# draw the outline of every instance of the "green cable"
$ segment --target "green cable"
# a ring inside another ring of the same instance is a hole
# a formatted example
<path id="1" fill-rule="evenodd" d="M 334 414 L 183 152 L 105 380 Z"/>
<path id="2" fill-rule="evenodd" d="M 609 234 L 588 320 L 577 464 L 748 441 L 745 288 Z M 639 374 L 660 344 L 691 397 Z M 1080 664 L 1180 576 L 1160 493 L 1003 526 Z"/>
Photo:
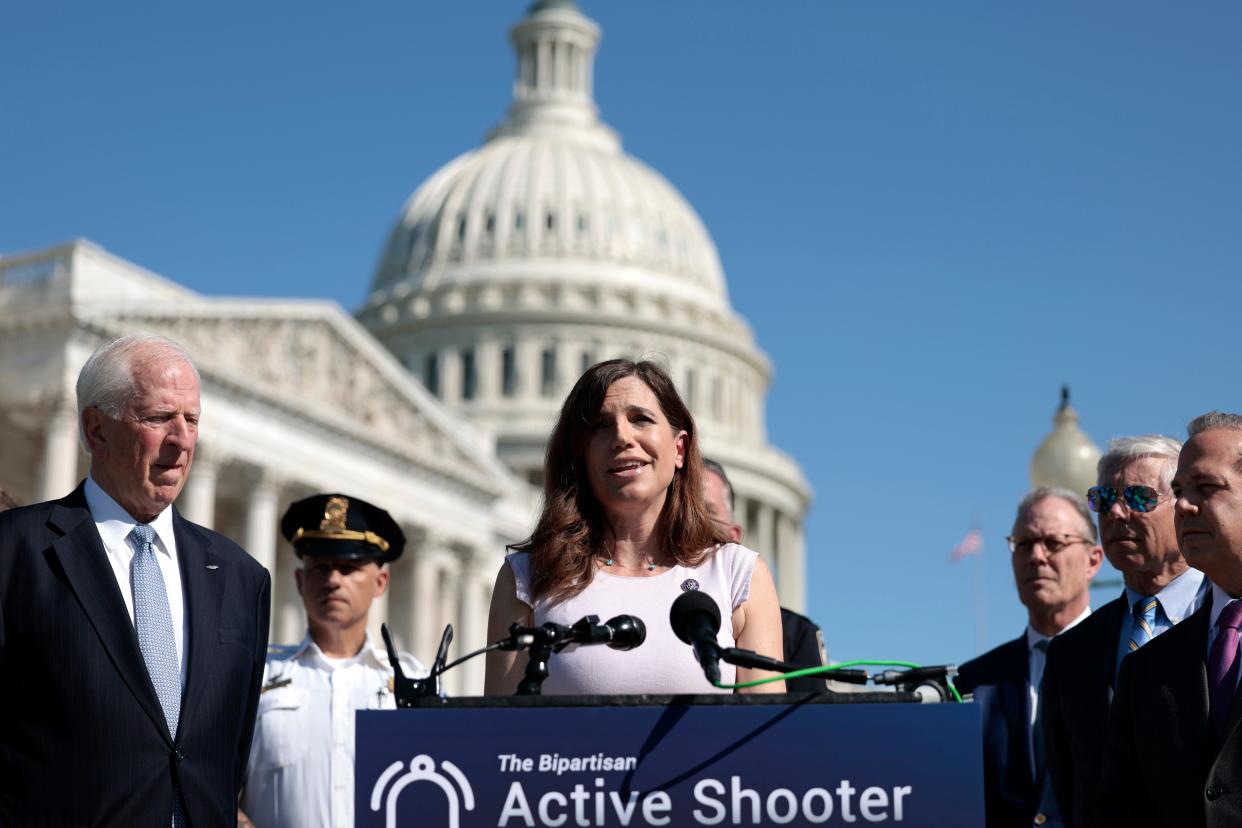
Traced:
<path id="1" fill-rule="evenodd" d="M 855 660 L 832 665 L 806 668 L 767 678 L 763 678 L 746 682 L 733 684 L 713 683 L 719 689 L 737 689 L 746 688 L 786 679 L 818 675 L 841 669 L 863 666 L 896 667 L 907 669 L 917 669 L 922 665 L 901 661 L 881 661 Z M 947 679 L 947 685 L 955 701 L 961 702 L 962 698 L 951 679 Z"/>

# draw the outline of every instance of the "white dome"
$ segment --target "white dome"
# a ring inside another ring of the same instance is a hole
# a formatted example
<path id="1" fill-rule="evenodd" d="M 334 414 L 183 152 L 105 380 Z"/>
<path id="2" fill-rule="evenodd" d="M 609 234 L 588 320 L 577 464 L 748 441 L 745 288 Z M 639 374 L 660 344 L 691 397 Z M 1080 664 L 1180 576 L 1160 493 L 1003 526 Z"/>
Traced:
<path id="1" fill-rule="evenodd" d="M 726 287 L 716 248 L 699 216 L 675 188 L 657 172 L 622 151 L 616 132 L 600 122 L 591 93 L 591 60 L 601 32 L 570 3 L 540 2 L 511 32 L 519 60 L 515 99 L 508 116 L 482 147 L 459 156 L 428 179 L 409 199 L 390 235 L 374 280 L 368 307 L 453 285 L 495 279 L 488 264 L 554 260 L 558 265 L 571 261 L 591 267 L 597 285 L 600 264 L 619 266 L 611 270 L 630 287 L 724 312 L 728 307 Z M 582 269 L 560 267 L 557 271 L 569 280 Z"/>
<path id="2" fill-rule="evenodd" d="M 495 136 L 481 148 L 458 157 L 427 180 L 408 201 L 390 237 L 373 288 L 386 294 L 402 283 L 410 290 L 444 287 L 446 280 L 468 280 L 476 265 L 490 261 L 532 258 L 576 259 L 625 265 L 649 271 L 653 290 L 697 297 L 702 303 L 718 307 L 727 304 L 724 278 L 716 250 L 701 220 L 683 197 L 661 175 L 618 149 L 559 135 L 529 133 Z M 386 295 L 372 298 L 384 302 Z"/>

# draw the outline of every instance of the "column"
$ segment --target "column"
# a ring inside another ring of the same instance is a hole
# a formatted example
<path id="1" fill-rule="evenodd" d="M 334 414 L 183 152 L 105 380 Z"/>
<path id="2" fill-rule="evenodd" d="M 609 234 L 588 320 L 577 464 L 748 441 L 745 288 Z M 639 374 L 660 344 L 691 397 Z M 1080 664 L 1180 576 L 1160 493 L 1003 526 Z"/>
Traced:
<path id="1" fill-rule="evenodd" d="M 793 517 L 781 514 L 778 520 L 778 534 L 780 538 L 778 549 L 778 578 L 777 589 L 782 605 L 797 612 L 804 612 L 806 603 L 805 570 L 804 548 L 801 542 L 801 530 Z"/>
<path id="2" fill-rule="evenodd" d="M 438 357 L 440 361 L 440 397 L 446 404 L 455 405 L 461 401 L 462 381 L 460 350 L 455 345 L 445 345 L 439 352 Z"/>
<path id="3" fill-rule="evenodd" d="M 449 661 L 466 652 L 459 641 L 462 631 L 458 622 L 461 603 L 458 589 L 461 579 L 461 568 L 459 560 L 446 544 L 439 556 L 439 579 L 438 590 L 440 600 L 433 634 L 434 642 L 431 654 L 433 658 L 445 626 L 451 623 L 454 627 L 454 638 L 449 650 Z M 462 695 L 464 673 L 459 668 L 444 675 L 444 690 L 453 696 Z"/>
<path id="4" fill-rule="evenodd" d="M 515 342 L 515 359 L 518 370 L 518 379 L 517 398 L 529 401 L 537 400 L 540 396 L 542 374 L 541 367 L 541 359 L 542 341 L 531 338 L 528 331 L 523 337 Z"/>
<path id="5" fill-rule="evenodd" d="M 413 564 L 413 579 L 412 606 L 413 628 L 409 642 L 414 656 L 429 667 L 435 656 L 441 630 L 437 625 L 437 596 L 439 573 L 434 537 L 428 534 L 415 552 Z"/>
<path id="6" fill-rule="evenodd" d="M 276 571 L 276 543 L 278 526 L 277 507 L 279 489 L 275 477 L 267 470 L 260 468 L 249 469 L 246 476 L 250 489 L 245 500 L 247 510 L 246 514 L 243 546 L 253 558 L 274 575 Z"/>
<path id="7" fill-rule="evenodd" d="M 59 400 L 49 415 L 45 437 L 42 468 L 37 499 L 44 501 L 61 498 L 71 492 L 78 483 L 79 445 L 79 432 L 76 408 L 64 400 Z"/>
<path id="8" fill-rule="evenodd" d="M 488 578 L 484 556 L 476 549 L 471 548 L 464 551 L 461 557 L 461 590 L 460 609 L 455 650 L 459 656 L 486 646 L 488 604 L 484 594 Z M 467 695 L 482 695 L 484 678 L 485 657 L 479 656 L 457 668 L 463 672 L 461 680 L 462 692 Z"/>
<path id="9" fill-rule="evenodd" d="M 757 516 L 753 539 L 748 545 L 760 554 L 769 567 L 773 570 L 773 574 L 777 576 L 777 553 L 775 541 L 774 522 L 774 508 L 768 504 L 761 501 L 757 504 Z"/>
<path id="10" fill-rule="evenodd" d="M 476 366 L 477 378 L 476 399 L 480 406 L 492 406 L 501 395 L 502 373 L 501 344 L 495 339 L 488 337 L 480 340 L 476 347 Z"/>
<path id="11" fill-rule="evenodd" d="M 414 637 L 415 633 L 414 561 L 418 544 L 417 538 L 422 537 L 419 529 L 404 525 L 402 529 L 408 540 L 405 553 L 396 561 L 388 565 L 390 574 L 386 605 L 382 614 L 373 609 L 372 616 L 386 619 L 391 631 L 396 636 L 398 648 L 415 653 Z"/>
<path id="12" fill-rule="evenodd" d="M 201 442 L 196 449 L 195 456 L 187 482 L 178 500 L 178 507 L 185 518 L 207 528 L 214 528 L 215 516 L 215 502 L 218 478 L 221 464 L 208 450 L 205 455 Z"/>

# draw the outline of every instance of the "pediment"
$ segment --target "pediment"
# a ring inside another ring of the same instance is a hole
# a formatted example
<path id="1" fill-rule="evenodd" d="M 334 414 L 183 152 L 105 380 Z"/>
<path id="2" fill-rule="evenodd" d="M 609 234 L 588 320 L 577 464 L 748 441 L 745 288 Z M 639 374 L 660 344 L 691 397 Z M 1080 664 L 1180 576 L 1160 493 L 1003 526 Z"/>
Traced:
<path id="1" fill-rule="evenodd" d="M 351 317 L 333 303 L 316 301 L 199 299 L 188 302 L 138 309 L 78 308 L 78 317 L 108 336 L 143 330 L 166 336 L 182 344 L 191 353 L 207 387 L 284 411 L 291 421 L 327 428 L 342 438 L 366 444 L 370 453 L 474 490 L 475 496 L 494 497 L 502 493 L 511 477 L 494 453 L 494 442 L 475 426 L 457 419 Z"/>

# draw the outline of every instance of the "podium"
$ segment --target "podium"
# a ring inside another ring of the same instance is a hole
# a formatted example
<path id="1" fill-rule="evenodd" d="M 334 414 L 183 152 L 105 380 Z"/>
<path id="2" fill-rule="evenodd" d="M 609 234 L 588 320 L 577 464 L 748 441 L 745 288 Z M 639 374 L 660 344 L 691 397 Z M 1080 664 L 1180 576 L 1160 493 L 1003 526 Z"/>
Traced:
<path id="1" fill-rule="evenodd" d="M 356 713 L 355 818 L 356 828 L 534 828 L 600 828 L 604 826 L 787 826 L 888 824 L 934 828 L 978 828 L 983 822 L 980 714 L 975 704 L 916 704 L 900 693 L 809 694 L 567 697 L 548 696 L 429 699 L 410 709 Z"/>

